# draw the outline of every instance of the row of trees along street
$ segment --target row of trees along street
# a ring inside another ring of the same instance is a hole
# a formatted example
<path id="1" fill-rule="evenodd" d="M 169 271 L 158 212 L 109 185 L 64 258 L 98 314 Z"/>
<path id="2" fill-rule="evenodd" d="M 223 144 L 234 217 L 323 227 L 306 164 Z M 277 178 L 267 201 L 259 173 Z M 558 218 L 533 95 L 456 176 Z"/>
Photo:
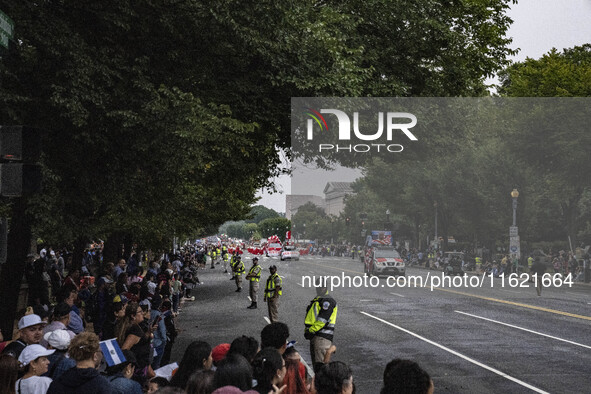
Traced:
<path id="1" fill-rule="evenodd" d="M 512 0 L 477 2 L 404 1 L 260 2 L 244 7 L 237 1 L 198 2 L 185 0 L 133 3 L 108 0 L 88 4 L 77 1 L 43 2 L 1 0 L 0 9 L 15 22 L 14 37 L 0 59 L 0 125 L 21 124 L 43 129 L 43 192 L 29 198 L 3 199 L 0 212 L 9 219 L 9 251 L 0 276 L 0 315 L 12 322 L 29 239 L 41 239 L 51 244 L 74 246 L 74 263 L 79 265 L 85 244 L 92 239 L 105 239 L 105 259 L 116 258 L 120 244 L 155 250 L 168 247 L 173 237 L 186 238 L 212 234 L 226 221 L 243 219 L 255 202 L 255 192 L 263 187 L 274 188 L 270 179 L 280 171 L 278 150 L 290 150 L 290 97 L 343 96 L 398 96 L 449 97 L 486 95 L 485 78 L 508 67 L 508 56 L 515 53 L 506 34 L 511 21 L 505 14 Z M 424 152 L 444 152 L 449 140 L 442 138 L 424 143 Z M 548 193 L 566 195 L 558 176 Z M 523 95 L 523 90 L 510 92 L 515 83 L 507 79 L 505 94 Z M 518 69 L 507 69 L 508 76 L 518 76 Z M 583 191 L 568 197 L 585 196 Z"/>

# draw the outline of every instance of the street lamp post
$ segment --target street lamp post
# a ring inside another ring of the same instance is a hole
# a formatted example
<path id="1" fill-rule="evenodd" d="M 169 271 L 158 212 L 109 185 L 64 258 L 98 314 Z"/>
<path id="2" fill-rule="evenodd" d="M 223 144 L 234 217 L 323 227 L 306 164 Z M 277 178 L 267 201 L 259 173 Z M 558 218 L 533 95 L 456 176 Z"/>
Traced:
<path id="1" fill-rule="evenodd" d="M 510 251 L 512 260 L 519 260 L 520 256 L 520 239 L 518 233 L 518 229 L 516 221 L 517 200 L 519 196 L 517 189 L 513 189 L 511 193 L 512 200 L 513 216 L 513 220 L 512 225 L 510 228 Z"/>
<path id="2" fill-rule="evenodd" d="M 517 201 L 519 194 L 520 193 L 516 190 L 518 189 L 513 189 L 513 190 L 511 193 L 512 201 L 513 201 L 512 205 L 513 209 L 513 219 L 512 226 L 515 227 L 516 227 L 516 215 L 517 205 Z"/>
<path id="3" fill-rule="evenodd" d="M 388 208 L 386 211 L 386 218 L 387 216 L 386 222 L 386 226 L 385 230 L 389 230 L 390 222 L 390 211 Z"/>
<path id="4" fill-rule="evenodd" d="M 331 217 L 331 245 L 334 244 L 334 217 Z"/>
<path id="5" fill-rule="evenodd" d="M 439 249 L 438 230 L 438 212 L 437 208 L 438 206 L 437 201 L 434 202 L 435 214 L 435 247 L 437 251 Z"/>

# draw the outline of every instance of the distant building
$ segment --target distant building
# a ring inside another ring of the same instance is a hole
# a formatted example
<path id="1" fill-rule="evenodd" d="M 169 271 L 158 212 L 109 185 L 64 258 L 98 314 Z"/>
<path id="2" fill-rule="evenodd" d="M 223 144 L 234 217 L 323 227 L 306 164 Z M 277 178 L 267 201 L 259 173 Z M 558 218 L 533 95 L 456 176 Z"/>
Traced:
<path id="1" fill-rule="evenodd" d="M 345 205 L 344 200 L 347 195 L 356 194 L 351 187 L 352 182 L 328 182 L 325 187 L 323 192 L 325 196 L 324 198 L 314 195 L 286 195 L 286 218 L 290 220 L 300 207 L 310 202 L 322 209 L 329 215 L 339 216 L 344 209 Z"/>
<path id="2" fill-rule="evenodd" d="M 310 202 L 319 207 L 324 209 L 324 200 L 322 197 L 314 195 L 286 195 L 286 210 L 285 217 L 290 220 L 300 207 Z"/>
<path id="3" fill-rule="evenodd" d="M 351 187 L 352 182 L 328 182 L 324 189 L 324 196 L 325 194 L 324 204 L 325 212 L 329 215 L 339 216 L 339 215 L 344 209 L 345 205 L 344 200 L 347 195 L 356 194 Z"/>

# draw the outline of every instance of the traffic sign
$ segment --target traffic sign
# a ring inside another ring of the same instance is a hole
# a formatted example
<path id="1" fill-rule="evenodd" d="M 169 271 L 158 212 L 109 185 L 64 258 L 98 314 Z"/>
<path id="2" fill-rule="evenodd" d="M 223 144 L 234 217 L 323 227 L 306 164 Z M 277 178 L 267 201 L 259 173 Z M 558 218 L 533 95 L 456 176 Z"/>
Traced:
<path id="1" fill-rule="evenodd" d="M 510 237 L 514 237 L 518 236 L 518 227 L 516 226 L 511 226 L 510 229 Z"/>

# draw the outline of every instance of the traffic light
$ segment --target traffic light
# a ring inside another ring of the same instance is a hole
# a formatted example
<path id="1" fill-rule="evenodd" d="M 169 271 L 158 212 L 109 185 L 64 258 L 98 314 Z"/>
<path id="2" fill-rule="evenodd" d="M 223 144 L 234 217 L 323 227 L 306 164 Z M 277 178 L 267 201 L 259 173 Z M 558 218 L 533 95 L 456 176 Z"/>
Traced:
<path id="1" fill-rule="evenodd" d="M 41 187 L 41 169 L 39 165 L 34 164 L 12 163 L 2 163 L 0 166 L 0 195 L 7 197 L 18 197 L 24 195 L 29 195 L 39 191 Z"/>
<path id="2" fill-rule="evenodd" d="M 27 163 L 34 163 L 39 160 L 41 153 L 41 135 L 39 129 L 23 126 L 0 126 L 0 159 L 8 161 L 21 161 Z"/>
<path id="3" fill-rule="evenodd" d="M 41 167 L 37 164 L 41 154 L 41 134 L 39 129 L 23 126 L 0 126 L 0 195 L 7 197 L 17 197 L 38 192 L 41 188 Z"/>

